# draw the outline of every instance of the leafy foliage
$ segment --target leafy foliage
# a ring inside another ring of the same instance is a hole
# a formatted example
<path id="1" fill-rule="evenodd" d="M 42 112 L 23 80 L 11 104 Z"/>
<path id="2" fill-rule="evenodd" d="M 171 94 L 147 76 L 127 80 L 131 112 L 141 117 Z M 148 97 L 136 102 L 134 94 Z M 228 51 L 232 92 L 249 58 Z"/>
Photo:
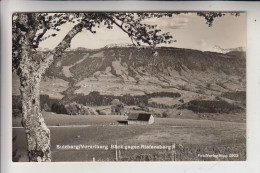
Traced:
<path id="1" fill-rule="evenodd" d="M 20 62 L 24 65 L 21 54 L 25 53 L 32 61 L 31 63 L 35 61 L 39 63 L 39 58 L 34 58 L 35 51 L 38 47 L 40 42 L 49 38 L 57 35 L 61 28 L 61 26 L 67 23 L 76 23 L 72 30 L 68 33 L 62 41 L 51 53 L 57 56 L 61 55 L 66 48 L 70 47 L 70 43 L 73 37 L 84 29 L 89 31 L 94 34 L 96 33 L 95 28 L 98 28 L 104 25 L 108 29 L 113 29 L 115 25 L 118 27 L 129 36 L 133 43 L 138 46 L 144 43 L 153 47 L 161 43 L 171 43 L 175 41 L 170 33 L 162 33 L 160 29 L 157 28 L 157 25 L 152 25 L 142 22 L 146 19 L 168 17 L 172 17 L 181 13 L 186 13 L 184 12 L 169 12 L 165 13 L 159 12 L 154 13 L 148 12 L 127 13 L 123 12 L 116 13 L 112 12 L 106 13 L 91 12 L 85 13 L 72 13 L 13 13 L 12 22 L 12 57 L 13 71 L 19 71 Z M 221 17 L 225 15 L 225 13 L 219 12 L 197 12 L 198 16 L 201 16 L 206 19 L 206 23 L 211 27 L 215 17 Z M 239 13 L 230 13 L 238 17 Z M 52 34 L 47 35 L 48 31 L 53 31 Z"/>
<path id="2" fill-rule="evenodd" d="M 182 106 L 182 108 L 186 108 L 193 111 L 193 112 L 200 113 L 233 113 L 242 112 L 243 110 L 244 109 L 240 107 L 233 104 L 231 104 L 225 101 L 221 101 L 203 100 L 193 100 Z"/>
<path id="3" fill-rule="evenodd" d="M 114 115 L 122 115 L 124 111 L 124 104 L 120 101 L 118 99 L 114 99 L 111 103 L 112 104 L 111 109 L 111 114 Z"/>
<path id="4" fill-rule="evenodd" d="M 197 15 L 199 16 L 203 16 L 201 17 L 205 18 L 206 22 L 206 25 L 207 23 L 209 27 L 211 27 L 215 18 L 225 16 L 226 13 L 218 12 L 198 12 Z M 229 14 L 233 15 L 238 16 L 241 14 L 238 12 L 234 12 Z"/>
<path id="5" fill-rule="evenodd" d="M 60 31 L 60 27 L 66 23 L 70 22 L 75 24 L 74 28 L 67 34 L 63 40 L 52 52 L 52 54 L 59 56 L 66 48 L 70 47 L 70 43 L 72 38 L 78 33 L 85 29 L 93 33 L 97 32 L 93 29 L 96 27 L 100 27 L 103 23 L 107 29 L 113 29 L 114 25 L 119 27 L 132 39 L 133 43 L 140 45 L 140 41 L 154 46 L 157 44 L 171 42 L 172 36 L 168 33 L 159 33 L 162 31 L 158 29 L 156 25 L 150 25 L 141 23 L 145 19 L 155 17 L 159 18 L 165 16 L 172 16 L 172 13 L 14 13 L 12 19 L 12 49 L 13 71 L 18 70 L 21 62 L 23 62 L 22 58 L 21 53 L 28 52 L 27 57 L 33 57 L 35 51 L 38 47 L 40 42 L 51 37 L 54 37 L 58 34 L 54 33 L 46 36 L 47 31 L 51 30 L 54 31 Z M 32 62 L 35 62 L 34 58 L 31 58 Z"/>

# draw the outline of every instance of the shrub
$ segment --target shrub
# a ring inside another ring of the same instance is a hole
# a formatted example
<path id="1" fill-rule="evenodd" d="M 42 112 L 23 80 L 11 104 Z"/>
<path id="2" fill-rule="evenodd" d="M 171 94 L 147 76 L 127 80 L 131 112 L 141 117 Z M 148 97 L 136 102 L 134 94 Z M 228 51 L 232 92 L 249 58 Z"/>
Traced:
<path id="1" fill-rule="evenodd" d="M 118 115 L 123 115 L 124 111 L 124 104 L 120 101 L 118 99 L 114 99 L 111 103 L 112 104 L 111 109 L 111 114 Z"/>
<path id="2" fill-rule="evenodd" d="M 59 114 L 68 114 L 67 110 L 63 104 L 59 103 L 54 103 L 51 108 L 51 111 L 56 113 Z"/>
<path id="3" fill-rule="evenodd" d="M 46 111 L 47 112 L 51 111 L 51 109 L 47 103 L 45 103 L 42 108 L 42 110 Z"/>
<path id="4" fill-rule="evenodd" d="M 162 113 L 162 117 L 165 118 L 169 117 L 170 115 L 169 111 L 165 111 Z"/>
<path id="5" fill-rule="evenodd" d="M 60 103 L 61 104 L 56 104 L 55 102 L 52 107 L 52 111 L 58 114 L 62 114 L 75 115 L 98 115 L 98 111 L 97 113 L 96 110 L 89 108 L 81 104 L 74 103 L 65 105 Z"/>
<path id="6" fill-rule="evenodd" d="M 75 115 L 79 114 L 79 109 L 77 105 L 66 105 L 65 108 L 67 112 L 67 114 L 71 115 Z"/>
<path id="7" fill-rule="evenodd" d="M 98 109 L 96 109 L 96 111 L 98 114 L 99 115 L 106 115 L 106 112 Z"/>
<path id="8" fill-rule="evenodd" d="M 152 112 L 152 115 L 157 118 L 162 118 L 162 114 L 159 112 Z"/>

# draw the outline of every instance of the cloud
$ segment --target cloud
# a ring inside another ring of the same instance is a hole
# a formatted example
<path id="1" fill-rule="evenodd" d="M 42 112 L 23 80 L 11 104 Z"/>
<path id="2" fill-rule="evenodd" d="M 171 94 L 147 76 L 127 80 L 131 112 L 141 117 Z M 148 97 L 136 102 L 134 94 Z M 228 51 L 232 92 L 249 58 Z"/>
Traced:
<path id="1" fill-rule="evenodd" d="M 179 29 L 184 27 L 188 24 L 189 20 L 187 16 L 183 16 L 184 15 L 180 16 L 176 16 L 168 18 L 164 17 L 166 18 L 161 18 L 157 19 L 159 18 L 146 19 L 144 22 L 144 23 L 153 25 L 157 25 L 159 27 L 157 28 L 164 29 Z"/>
<path id="2" fill-rule="evenodd" d="M 89 31 L 85 31 L 82 33 L 77 34 L 73 39 L 71 43 L 71 47 L 73 48 L 80 47 L 85 47 L 93 49 L 100 48 L 105 46 L 109 44 L 115 43 L 119 44 L 126 43 L 131 43 L 131 40 L 126 33 L 122 32 L 118 27 L 114 27 L 114 29 L 108 29 L 104 27 L 100 27 L 102 28 L 97 28 L 95 29 L 96 33 L 94 34 L 90 33 Z"/>
<path id="3" fill-rule="evenodd" d="M 206 41 L 203 39 L 200 40 L 196 42 L 197 44 L 198 45 L 202 47 L 206 47 L 208 45 L 207 41 Z"/>
<path id="4" fill-rule="evenodd" d="M 175 18 L 174 20 L 170 20 L 166 21 L 168 22 L 166 26 L 164 27 L 168 27 L 170 29 L 177 29 L 185 27 L 188 23 L 189 21 L 189 19 L 184 17 L 179 17 L 181 18 Z"/>

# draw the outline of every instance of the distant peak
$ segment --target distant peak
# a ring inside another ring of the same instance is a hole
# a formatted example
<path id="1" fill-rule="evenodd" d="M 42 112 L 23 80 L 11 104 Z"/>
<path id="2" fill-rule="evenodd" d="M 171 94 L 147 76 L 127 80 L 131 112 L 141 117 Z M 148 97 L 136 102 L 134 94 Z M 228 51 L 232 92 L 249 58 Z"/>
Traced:
<path id="1" fill-rule="evenodd" d="M 38 51 L 43 51 L 41 52 L 50 51 L 50 49 L 46 48 L 38 47 L 37 50 Z"/>
<path id="2" fill-rule="evenodd" d="M 78 47 L 73 49 L 71 48 L 67 48 L 66 51 L 86 51 L 90 49 L 83 47 Z"/>
<path id="3" fill-rule="evenodd" d="M 245 52 L 246 50 L 246 48 L 241 46 L 241 47 L 234 48 L 230 48 L 226 49 L 221 47 L 217 45 L 214 46 L 212 51 L 215 52 L 221 53 L 225 54 L 230 52 L 235 51 Z"/>
<path id="4" fill-rule="evenodd" d="M 114 43 L 116 44 L 110 44 L 105 46 L 104 48 L 108 48 L 119 47 L 134 47 L 134 45 L 126 43 L 118 44 Z"/>

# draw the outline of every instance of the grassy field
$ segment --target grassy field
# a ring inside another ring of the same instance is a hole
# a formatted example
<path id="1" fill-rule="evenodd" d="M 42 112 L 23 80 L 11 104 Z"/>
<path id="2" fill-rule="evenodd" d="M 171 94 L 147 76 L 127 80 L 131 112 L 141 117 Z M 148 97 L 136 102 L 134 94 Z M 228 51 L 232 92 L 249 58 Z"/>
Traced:
<path id="1" fill-rule="evenodd" d="M 52 161 L 92 161 L 94 156 L 95 161 L 115 161 L 116 153 L 116 149 L 100 150 L 74 150 L 76 149 L 64 150 L 58 149 L 56 145 L 103 145 L 108 146 L 116 144 L 126 146 L 153 145 L 161 145 L 166 146 L 176 144 L 176 161 L 187 160 L 246 160 L 246 122 L 230 122 L 207 120 L 181 119 L 177 118 L 155 118 L 155 123 L 151 125 L 121 125 L 116 121 L 126 119 L 126 116 L 101 115 L 97 116 L 90 116 L 76 115 L 78 116 L 59 115 L 51 113 L 43 113 L 47 124 L 50 128 L 51 132 L 52 156 Z M 166 150 L 127 150 L 121 149 L 118 153 L 120 152 L 120 161 L 158 161 L 162 160 L 169 161 L 173 159 L 173 152 Z M 21 156 L 19 161 L 28 161 L 26 154 L 26 142 L 23 128 L 13 128 L 13 136 L 16 136 L 16 140 L 13 145 L 13 150 L 17 149 L 17 155 Z M 218 157 L 219 158 L 199 157 L 198 155 L 208 154 L 220 154 L 234 156 L 226 158 Z M 20 127 L 20 118 L 13 118 L 13 127 Z M 87 126 L 76 126 L 74 125 L 89 125 Z"/>

